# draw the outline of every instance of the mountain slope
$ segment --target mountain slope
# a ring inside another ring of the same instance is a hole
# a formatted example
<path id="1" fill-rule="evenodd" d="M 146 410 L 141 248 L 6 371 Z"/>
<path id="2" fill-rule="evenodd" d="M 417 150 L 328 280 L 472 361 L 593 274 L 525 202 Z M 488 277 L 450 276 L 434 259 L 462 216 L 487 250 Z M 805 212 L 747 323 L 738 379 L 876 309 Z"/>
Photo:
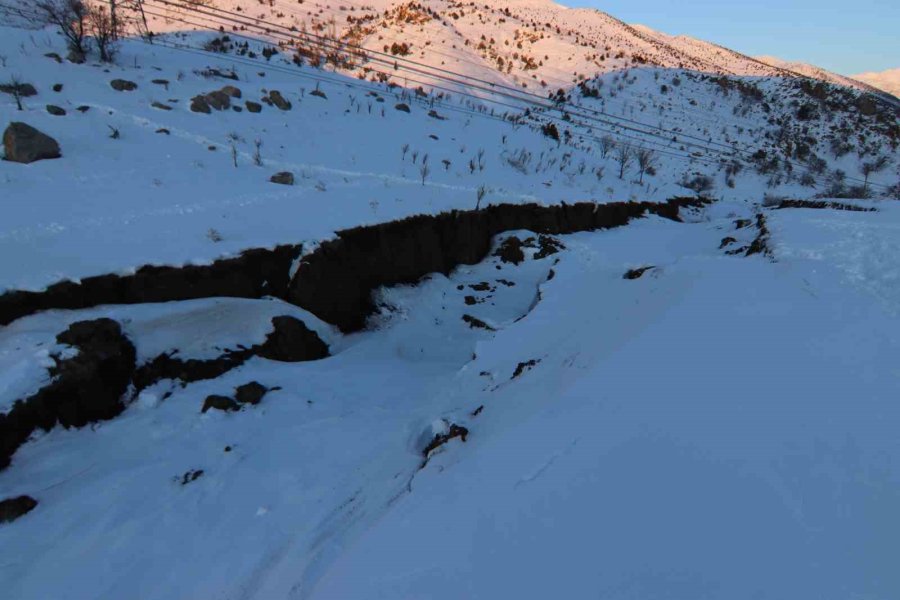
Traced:
<path id="1" fill-rule="evenodd" d="M 890 69 L 880 72 L 871 72 L 855 75 L 854 78 L 894 95 L 900 98 L 900 68 L 895 69 Z"/>

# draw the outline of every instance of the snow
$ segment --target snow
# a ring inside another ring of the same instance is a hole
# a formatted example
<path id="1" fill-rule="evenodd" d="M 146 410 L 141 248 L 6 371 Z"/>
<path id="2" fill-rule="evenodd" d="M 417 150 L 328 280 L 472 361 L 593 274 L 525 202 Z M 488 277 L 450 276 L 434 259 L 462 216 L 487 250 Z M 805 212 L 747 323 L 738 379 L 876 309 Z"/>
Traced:
<path id="1" fill-rule="evenodd" d="M 274 316 L 293 315 L 317 333 L 333 353 L 325 360 L 290 364 L 256 357 L 216 379 L 187 383 L 162 381 L 125 398 L 126 410 L 112 421 L 34 434 L 0 473 L 0 500 L 26 493 L 40 502 L 32 512 L 0 527 L 0 590 L 14 600 L 148 599 L 599 598 L 606 600 L 891 600 L 900 597 L 900 449 L 896 359 L 900 344 L 899 204 L 883 199 L 851 202 L 876 212 L 764 208 L 763 196 L 809 198 L 825 194 L 825 181 L 801 186 L 798 172 L 777 182 L 746 167 L 729 183 L 709 142 L 778 151 L 779 120 L 801 129 L 828 168 L 859 178 L 859 154 L 884 152 L 891 164 L 869 180 L 878 191 L 896 182 L 897 154 L 880 123 L 858 117 L 855 107 L 797 125 L 797 83 L 769 66 L 711 44 L 632 27 L 598 11 L 567 9 L 544 0 L 504 1 L 485 9 L 427 0 L 443 17 L 419 26 L 387 18 L 365 44 L 411 39 L 416 57 L 515 84 L 593 76 L 600 97 L 572 97 L 571 143 L 558 144 L 539 131 L 552 110 L 515 125 L 463 95 L 425 98 L 339 73 L 289 66 L 286 54 L 234 64 L 232 55 L 206 55 L 170 46 L 203 44 L 210 33 L 181 33 L 173 20 L 154 46 L 126 40 L 116 65 L 58 63 L 42 56 L 63 46 L 53 33 L 0 27 L 1 82 L 17 74 L 40 90 L 19 113 L 10 97 L 0 95 L 0 123 L 24 120 L 60 140 L 64 158 L 24 165 L 0 161 L 0 290 L 41 289 L 62 279 L 131 272 L 145 264 L 204 264 L 249 248 L 302 243 L 306 253 L 345 228 L 456 209 L 492 203 L 659 200 L 687 193 L 677 183 L 684 174 L 713 176 L 716 203 L 678 223 L 651 216 L 617 229 L 560 236 L 561 251 L 539 259 L 531 246 L 518 266 L 496 257 L 374 294 L 379 310 L 365 331 L 346 336 L 308 312 L 276 299 L 221 298 L 37 313 L 0 328 L 0 414 L 48 383 L 55 358 L 75 351 L 54 341 L 73 321 L 106 317 L 118 320 L 142 363 L 165 352 L 204 360 L 264 341 Z M 660 151 L 656 172 L 639 181 L 633 167 L 620 179 L 614 158 L 598 147 L 604 127 L 585 116 L 593 109 L 677 132 L 678 141 L 641 137 Z M 189 98 L 234 83 L 251 101 L 276 88 L 295 105 L 292 111 L 190 113 Z M 201 411 L 205 398 L 253 381 L 269 388 L 261 403 L 232 412 Z M 508 59 L 518 36 L 529 53 L 547 57 L 536 73 L 494 71 L 494 52 Z M 766 215 L 771 256 L 726 255 L 756 237 L 754 225 L 737 231 L 735 221 Z M 767 108 L 722 90 L 703 73 L 735 73 L 762 91 Z M 853 126 L 855 150 L 838 159 L 828 154 L 828 135 Z M 603 37 L 629 54 L 594 66 L 590 43 Z M 532 21 L 553 23 L 553 33 L 535 41 L 516 32 Z M 429 442 L 455 425 L 470 431 L 423 455 Z M 208 67 L 238 70 L 238 82 L 200 75 Z M 284 169 L 296 174 L 296 186 L 275 186 L 267 178 Z M 133 93 L 114 92 L 108 81 L 121 77 L 139 84 Z M 304 2 L 290 10 L 340 14 L 339 9 Z M 633 68 L 628 56 L 644 52 L 656 67 Z M 492 51 L 475 52 L 482 32 L 496 36 Z M 494 239 L 494 250 L 510 235 L 526 241 L 534 232 L 513 230 Z M 298 18 L 280 2 L 253 11 L 285 11 L 284 20 Z M 65 118 L 45 113 L 47 102 L 65 107 Z M 370 9 L 381 14 L 397 5 L 379 0 Z M 432 170 L 423 182 L 419 171 L 425 153 Z M 640 279 L 624 279 L 626 271 L 646 267 Z M 259 138 L 263 167 L 253 164 Z"/>
<path id="2" fill-rule="evenodd" d="M 844 235 L 890 240 L 899 214 L 881 204 L 876 214 L 801 209 L 768 212 L 776 260 L 726 256 L 717 245 L 749 207 L 729 202 L 686 224 L 650 217 L 616 230 L 560 236 L 565 251 L 515 266 L 494 259 L 413 285 L 381 290 L 384 311 L 369 331 L 343 339 L 332 359 L 292 365 L 255 359 L 217 380 L 189 384 L 164 400 L 141 399 L 117 419 L 85 430 L 54 430 L 19 449 L 13 466 L 0 474 L 2 496 L 31 492 L 41 500 L 37 510 L 0 531 L 0 546 L 17 550 L 3 559 L 0 575 L 11 597 L 274 598 L 566 597 L 645 598 L 893 598 L 900 588 L 892 557 L 899 553 L 896 509 L 900 496 L 900 413 L 894 395 L 900 320 L 868 287 L 843 283 Z M 226 392 L 250 380 L 284 388 L 237 413 L 198 412 L 205 394 Z M 434 451 L 423 468 L 422 445 L 450 423 L 466 426 L 471 433 Z M 497 325 L 498 332 L 470 328 L 460 317 L 466 313 Z M 638 264 L 658 267 L 630 282 L 621 275 Z M 204 475 L 182 486 L 182 474 L 199 469 Z M 540 361 L 515 378 L 517 363 Z M 466 286 L 483 282 L 494 290 L 479 293 Z M 469 305 L 462 300 L 469 294 L 485 302 Z M 237 301 L 251 312 L 260 301 Z M 89 311 L 63 313 L 69 321 Z"/>

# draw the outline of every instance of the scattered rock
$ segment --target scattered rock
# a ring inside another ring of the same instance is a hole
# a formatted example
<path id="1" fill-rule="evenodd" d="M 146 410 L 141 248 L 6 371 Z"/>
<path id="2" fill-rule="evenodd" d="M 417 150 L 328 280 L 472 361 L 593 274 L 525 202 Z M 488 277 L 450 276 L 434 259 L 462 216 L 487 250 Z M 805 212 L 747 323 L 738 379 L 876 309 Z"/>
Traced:
<path id="1" fill-rule="evenodd" d="M 538 240 L 539 248 L 538 252 L 532 257 L 536 260 L 539 260 L 551 255 L 558 253 L 561 250 L 565 249 L 565 247 L 558 239 L 545 235 L 540 235 Z"/>
<path id="2" fill-rule="evenodd" d="M 289 172 L 280 172 L 275 174 L 270 178 L 270 182 L 283 185 L 294 185 L 294 177 L 293 173 Z"/>
<path id="3" fill-rule="evenodd" d="M 462 315 L 462 320 L 468 324 L 472 328 L 479 328 L 484 329 L 488 331 L 496 331 L 495 329 L 483 321 L 477 318 L 467 314 Z"/>
<path id="4" fill-rule="evenodd" d="M 235 105 L 233 107 L 232 105 L 232 110 L 239 113 L 243 111 L 244 110 L 242 107 Z"/>
<path id="5" fill-rule="evenodd" d="M 510 236 L 503 241 L 501 245 L 495 253 L 495 256 L 499 257 L 503 263 L 512 263 L 516 265 L 520 264 L 525 258 L 522 248 L 522 242 L 517 236 Z"/>
<path id="6" fill-rule="evenodd" d="M 405 103 L 399 103 L 395 105 L 395 109 L 403 112 L 410 113 L 411 111 L 409 106 Z"/>
<path id="7" fill-rule="evenodd" d="M 60 158 L 61 154 L 59 144 L 51 137 L 24 123 L 13 121 L 5 131 L 3 138 L 6 160 L 26 164 L 39 160 Z"/>
<path id="8" fill-rule="evenodd" d="M 157 134 L 161 134 L 170 135 L 170 131 L 168 129 L 164 128 L 159 128 L 161 129 L 157 129 L 156 132 Z"/>
<path id="9" fill-rule="evenodd" d="M 213 409 L 224 411 L 236 411 L 240 408 L 238 404 L 234 399 L 220 395 L 209 395 L 205 400 L 201 412 L 205 414 L 208 410 Z"/>
<path id="10" fill-rule="evenodd" d="M 738 241 L 734 238 L 729 236 L 722 239 L 720 244 L 719 249 L 723 249 L 727 246 L 731 244 L 735 243 Z"/>
<path id="11" fill-rule="evenodd" d="M 271 105 L 273 105 L 279 109 L 285 111 L 291 110 L 292 104 L 282 96 L 280 92 L 276 90 L 272 90 L 264 100 Z"/>
<path id="12" fill-rule="evenodd" d="M 255 381 L 237 387 L 235 397 L 236 401 L 240 404 L 248 404 L 255 405 L 259 404 L 262 399 L 269 389 Z"/>
<path id="13" fill-rule="evenodd" d="M 432 451 L 445 444 L 450 440 L 459 436 L 462 442 L 466 442 L 469 431 L 466 427 L 460 426 L 456 424 L 451 424 L 448 431 L 445 433 L 440 433 L 436 434 L 429 444 L 423 449 L 423 455 L 427 458 Z"/>
<path id="14" fill-rule="evenodd" d="M 314 90 L 310 92 L 311 97 L 312 96 L 321 97 L 319 98 L 327 99 L 327 97 L 325 93 L 317 89 Z"/>
<path id="15" fill-rule="evenodd" d="M 86 59 L 85 53 L 75 50 L 70 50 L 67 55 L 67 60 L 75 64 L 83 64 Z"/>
<path id="16" fill-rule="evenodd" d="M 469 284 L 469 288 L 475 291 L 485 292 L 486 291 L 493 291 L 489 283 L 487 282 L 481 282 L 476 284 Z"/>
<path id="17" fill-rule="evenodd" d="M 112 88 L 117 91 L 133 91 L 139 86 L 134 82 L 122 79 L 115 79 L 110 82 Z"/>
<path id="18" fill-rule="evenodd" d="M 169 83 L 169 81 L 165 79 L 154 79 L 153 81 L 152 79 L 152 83 L 157 85 L 161 85 L 168 89 Z"/>
<path id="19" fill-rule="evenodd" d="M 211 109 L 208 101 L 205 96 L 201 95 L 191 99 L 190 111 L 194 112 L 206 114 L 211 114 Z"/>
<path id="20" fill-rule="evenodd" d="M 629 280 L 634 280 L 640 278 L 645 272 L 656 267 L 652 266 L 645 266 L 638 268 L 629 270 L 624 274 L 623 278 Z"/>
<path id="21" fill-rule="evenodd" d="M 217 89 L 205 95 L 205 98 L 210 107 L 216 110 L 222 110 L 230 108 L 230 96 L 226 93 Z"/>
<path id="22" fill-rule="evenodd" d="M 219 90 L 227 95 L 231 98 L 235 98 L 240 99 L 242 96 L 242 91 L 238 88 L 234 86 L 229 85 L 224 87 Z"/>
<path id="23" fill-rule="evenodd" d="M 20 83 L 15 85 L 11 84 L 0 84 L 0 92 L 12 95 L 17 93 L 22 98 L 34 96 L 38 93 L 36 89 L 32 84 L 26 83 Z"/>
<path id="24" fill-rule="evenodd" d="M 521 375 L 527 370 L 529 370 L 538 364 L 541 361 L 538 359 L 532 359 L 527 361 L 518 363 L 518 364 L 511 379 L 515 379 Z"/>
<path id="25" fill-rule="evenodd" d="M 464 300 L 466 305 L 474 305 L 479 303 L 482 302 L 477 299 L 473 296 L 465 296 Z"/>
<path id="26" fill-rule="evenodd" d="M 54 116 L 64 116 L 67 114 L 65 110 L 59 106 L 51 105 L 46 105 L 46 111 L 50 114 Z"/>
<path id="27" fill-rule="evenodd" d="M 251 113 L 260 113 L 262 109 L 262 104 L 248 100 L 245 103 L 246 109 Z"/>
<path id="28" fill-rule="evenodd" d="M 32 510 L 38 505 L 38 501 L 26 495 L 5 499 L 0 502 L 0 523 L 6 523 L 14 521 Z"/>
<path id="29" fill-rule="evenodd" d="M 151 106 L 158 109 L 168 111 L 172 110 L 172 107 L 167 105 L 163 103 L 154 101 L 155 102 L 152 102 Z"/>
<path id="30" fill-rule="evenodd" d="M 43 56 L 50 58 L 54 60 L 58 63 L 62 63 L 62 58 L 59 54 L 52 52 L 48 53 L 47 53 Z"/>
<path id="31" fill-rule="evenodd" d="M 86 113 L 87 112 L 90 110 L 90 106 L 84 105 L 80 105 L 82 106 L 77 107 L 76 111 L 77 110 L 82 113 Z"/>
<path id="32" fill-rule="evenodd" d="M 438 114 L 437 111 L 432 109 L 433 110 L 429 110 L 428 115 L 429 117 L 434 118 L 438 120 L 446 120 L 446 117 L 444 117 Z"/>
<path id="33" fill-rule="evenodd" d="M 182 486 L 187 484 L 197 480 L 199 478 L 204 474 L 204 470 L 200 469 L 195 470 L 190 470 L 183 475 L 181 481 Z"/>
<path id="34" fill-rule="evenodd" d="M 258 355 L 267 359 L 285 362 L 296 362 L 322 359 L 329 356 L 328 346 L 319 338 L 318 334 L 311 330 L 300 320 L 290 316 L 279 316 L 272 319 L 273 329 L 260 349 Z"/>
<path id="35" fill-rule="evenodd" d="M 471 414 L 471 416 L 475 417 L 481 414 L 482 413 L 484 409 L 484 405 L 480 405 L 479 407 L 474 410 Z"/>
<path id="36" fill-rule="evenodd" d="M 63 84 L 62 84 L 56 83 L 58 84 L 54 84 L 52 88 L 54 92 L 61 92 L 63 89 Z"/>
<path id="37" fill-rule="evenodd" d="M 735 229 L 742 229 L 752 225 L 752 220 L 748 219 L 738 219 L 734 221 Z"/>

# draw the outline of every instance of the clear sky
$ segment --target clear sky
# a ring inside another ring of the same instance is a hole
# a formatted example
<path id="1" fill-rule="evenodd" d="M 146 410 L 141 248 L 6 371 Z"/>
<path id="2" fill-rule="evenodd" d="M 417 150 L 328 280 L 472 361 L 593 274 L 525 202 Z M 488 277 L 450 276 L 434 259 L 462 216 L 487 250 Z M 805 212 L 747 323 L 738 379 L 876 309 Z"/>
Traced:
<path id="1" fill-rule="evenodd" d="M 596 8 L 631 24 L 642 24 L 672 35 L 683 34 L 713 42 L 749 55 L 773 55 L 786 60 L 806 62 L 840 73 L 849 75 L 900 67 L 900 0 L 758 0 L 754 2 L 736 2 L 721 0 L 555 0 L 564 5 Z"/>

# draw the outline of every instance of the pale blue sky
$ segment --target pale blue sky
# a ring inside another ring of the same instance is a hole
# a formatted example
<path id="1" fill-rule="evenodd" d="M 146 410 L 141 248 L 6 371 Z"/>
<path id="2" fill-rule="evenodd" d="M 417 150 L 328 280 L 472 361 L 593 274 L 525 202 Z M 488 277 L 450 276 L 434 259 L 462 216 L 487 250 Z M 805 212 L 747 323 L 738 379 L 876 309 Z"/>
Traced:
<path id="1" fill-rule="evenodd" d="M 808 62 L 842 74 L 854 74 L 900 67 L 900 0 L 758 0 L 754 2 L 731 2 L 724 0 L 555 0 L 565 5 L 597 8 L 629 23 L 638 23 L 673 35 L 684 34 L 714 42 L 749 55 L 774 55 L 787 60 Z"/>

